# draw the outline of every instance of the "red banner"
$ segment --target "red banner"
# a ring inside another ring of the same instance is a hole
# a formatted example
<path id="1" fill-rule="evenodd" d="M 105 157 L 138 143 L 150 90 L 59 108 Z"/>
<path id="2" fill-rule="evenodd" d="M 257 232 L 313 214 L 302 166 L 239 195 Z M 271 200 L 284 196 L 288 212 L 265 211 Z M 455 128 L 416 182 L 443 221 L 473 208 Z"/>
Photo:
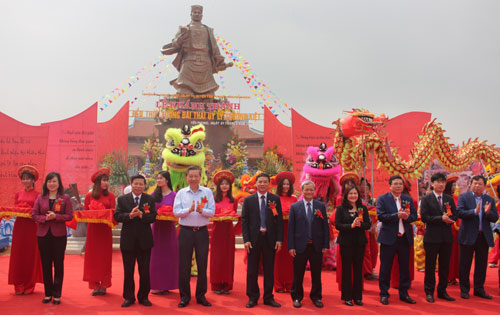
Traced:
<path id="1" fill-rule="evenodd" d="M 45 126 L 32 126 L 24 124 L 0 112 L 0 188 L 0 205 L 5 206 L 10 205 L 14 205 L 14 196 L 15 192 L 22 190 L 23 186 L 18 178 L 17 171 L 21 165 L 28 164 L 35 166 L 39 170 L 40 178 L 36 184 L 36 189 L 40 192 L 42 186 L 45 173 L 45 162 L 48 134 L 49 128 Z"/>
<path id="2" fill-rule="evenodd" d="M 278 120 L 272 112 L 265 105 L 264 114 L 264 150 L 277 146 L 279 151 L 283 154 L 284 157 L 290 160 L 292 159 L 293 150 L 292 145 L 292 136 L 291 127 L 286 126 L 280 122 Z"/>
<path id="3" fill-rule="evenodd" d="M 96 163 L 98 164 L 105 155 L 114 151 L 123 151 L 127 156 L 128 152 L 128 131 L 129 109 L 129 102 L 127 102 L 113 118 L 105 122 L 97 124 L 97 156 Z"/>
<path id="4" fill-rule="evenodd" d="M 292 109 L 292 132 L 293 154 L 293 166 L 294 174 L 296 178 L 295 187 L 297 190 L 300 186 L 300 180 L 304 163 L 305 162 L 307 146 L 319 146 L 321 142 L 325 142 L 329 148 L 333 143 L 333 129 L 321 126 L 310 121 L 305 118 Z"/>
<path id="5" fill-rule="evenodd" d="M 398 152 L 404 160 L 409 158 L 410 151 L 413 147 L 413 143 L 418 141 L 418 136 L 422 131 L 424 125 L 431 120 L 431 113 L 421 112 L 409 112 L 390 119 L 387 123 L 385 128 L 390 144 L 390 148 L 398 148 Z M 374 198 L 388 191 L 388 179 L 391 176 L 381 169 L 377 169 L 377 161 L 375 158 L 374 165 Z M 371 156 L 370 152 L 367 152 L 367 169 L 366 176 L 369 182 L 371 182 Z M 418 199 L 417 179 L 411 181 L 412 187 L 411 195 L 413 199 Z"/>
<path id="6" fill-rule="evenodd" d="M 55 171 L 60 173 L 65 187 L 72 183 L 77 183 L 80 191 L 87 191 L 90 185 L 90 178 L 97 166 L 96 159 L 97 102 L 85 111 L 75 116 L 64 120 L 42 124 L 42 126 L 50 126 L 49 133 L 47 151 L 46 168 L 47 172 Z"/>

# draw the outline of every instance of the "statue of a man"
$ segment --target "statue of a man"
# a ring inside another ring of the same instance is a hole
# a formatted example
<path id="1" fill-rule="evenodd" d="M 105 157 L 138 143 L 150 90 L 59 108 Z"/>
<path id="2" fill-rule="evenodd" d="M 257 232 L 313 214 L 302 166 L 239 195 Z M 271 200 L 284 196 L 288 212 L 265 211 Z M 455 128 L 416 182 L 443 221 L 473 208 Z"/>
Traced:
<path id="1" fill-rule="evenodd" d="M 185 26 L 180 26 L 179 30 L 171 43 L 164 46 L 161 51 L 163 55 L 169 55 L 177 53 L 177 55 L 173 62 L 173 64 L 179 72 L 179 77 L 169 83 L 176 89 L 179 94 L 207 94 L 212 95 L 219 88 L 214 79 L 213 74 L 232 66 L 232 62 L 226 64 L 223 57 L 220 53 L 214 34 L 214 30 L 201 23 L 203 15 L 203 7 L 199 5 L 193 5 L 191 8 L 191 23 Z"/>

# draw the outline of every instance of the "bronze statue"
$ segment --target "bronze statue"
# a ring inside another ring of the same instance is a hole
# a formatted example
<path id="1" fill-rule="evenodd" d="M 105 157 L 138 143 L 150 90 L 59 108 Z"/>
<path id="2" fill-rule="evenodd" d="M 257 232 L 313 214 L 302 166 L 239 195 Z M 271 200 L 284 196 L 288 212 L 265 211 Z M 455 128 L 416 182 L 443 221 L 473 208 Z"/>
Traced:
<path id="1" fill-rule="evenodd" d="M 191 8 L 191 23 L 185 26 L 180 26 L 179 30 L 170 44 L 164 45 L 161 51 L 164 55 L 178 54 L 172 63 L 179 72 L 179 77 L 169 83 L 176 89 L 178 94 L 207 94 L 212 95 L 219 88 L 214 79 L 213 74 L 232 66 L 233 62 L 225 63 L 224 58 L 220 53 L 214 34 L 213 29 L 201 23 L 203 15 L 203 7 L 199 5 L 193 5 Z"/>

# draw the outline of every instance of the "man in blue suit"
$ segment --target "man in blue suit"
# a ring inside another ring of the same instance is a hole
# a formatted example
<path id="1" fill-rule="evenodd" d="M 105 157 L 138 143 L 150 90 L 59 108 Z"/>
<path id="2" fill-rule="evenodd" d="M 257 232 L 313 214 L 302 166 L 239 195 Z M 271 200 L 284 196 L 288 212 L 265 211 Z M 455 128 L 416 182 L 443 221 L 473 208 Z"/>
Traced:
<path id="1" fill-rule="evenodd" d="M 493 298 L 485 292 L 484 287 L 487 265 L 488 247 L 494 247 L 493 235 L 490 223 L 498 221 L 498 214 L 495 205 L 494 199 L 484 193 L 486 186 L 486 180 L 482 175 L 477 175 L 471 178 L 471 191 L 463 193 L 459 197 L 457 205 L 458 217 L 462 219 L 457 241 L 460 245 L 459 258 L 459 279 L 460 283 L 461 297 L 465 299 L 469 299 L 470 282 L 469 277 L 473 257 L 475 254 L 474 287 L 474 295 L 486 299 Z"/>
<path id="2" fill-rule="evenodd" d="M 314 305 L 319 308 L 323 308 L 322 297 L 321 273 L 323 253 L 329 248 L 329 232 L 328 219 L 325 205 L 321 202 L 313 199 L 315 191 L 315 185 L 312 181 L 306 180 L 301 185 L 303 199 L 291 205 L 289 214 L 288 235 L 288 247 L 290 255 L 293 257 L 294 274 L 291 295 L 294 307 L 299 308 L 304 295 L 303 286 L 303 280 L 307 262 L 310 262 L 312 285 L 310 297 Z"/>
<path id="3" fill-rule="evenodd" d="M 398 253 L 399 270 L 400 274 L 399 285 L 399 294 L 400 300 L 410 304 L 417 303 L 408 295 L 408 290 L 410 286 L 409 260 L 410 248 L 413 244 L 413 230 L 410 223 L 417 219 L 417 213 L 412 198 L 408 195 L 402 194 L 404 183 L 401 176 L 396 175 L 390 177 L 389 182 L 390 193 L 389 192 L 378 197 L 376 206 L 378 219 L 382 224 L 379 235 L 377 240 L 380 244 L 380 261 L 381 261 L 379 278 L 380 298 L 381 304 L 386 305 L 388 304 L 391 271 L 395 254 Z"/>

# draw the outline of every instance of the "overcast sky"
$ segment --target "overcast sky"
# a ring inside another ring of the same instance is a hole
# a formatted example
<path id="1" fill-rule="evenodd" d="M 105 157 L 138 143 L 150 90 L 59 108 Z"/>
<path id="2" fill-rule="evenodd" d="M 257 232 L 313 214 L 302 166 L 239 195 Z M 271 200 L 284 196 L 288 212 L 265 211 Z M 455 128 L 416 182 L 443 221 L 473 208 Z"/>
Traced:
<path id="1" fill-rule="evenodd" d="M 500 146 L 500 0 L 409 0 L 255 1 L 139 1 L 73 0 L 13 1 L 0 0 L 0 110 L 24 123 L 35 124 L 67 118 L 82 111 L 125 82 L 146 64 L 157 59 L 162 46 L 171 41 L 179 26 L 190 22 L 190 4 L 204 4 L 204 23 L 214 28 L 216 33 L 232 43 L 249 63 L 259 79 L 267 83 L 278 96 L 308 119 L 325 126 L 343 115 L 341 111 L 361 107 L 393 117 L 409 111 L 428 111 L 442 123 L 454 144 L 475 136 Z M 232 68 L 223 73 L 228 94 L 252 95 L 238 70 Z M 140 83 L 99 114 L 99 121 L 110 119 L 127 99 L 134 99 Z M 175 70 L 163 79 L 156 89 L 157 93 L 175 93 L 168 82 L 178 75 Z M 261 109 L 254 100 L 242 102 L 242 112 L 251 112 Z M 151 109 L 154 98 L 140 99 L 143 109 Z M 281 113 L 282 122 L 289 123 L 289 115 Z"/>

